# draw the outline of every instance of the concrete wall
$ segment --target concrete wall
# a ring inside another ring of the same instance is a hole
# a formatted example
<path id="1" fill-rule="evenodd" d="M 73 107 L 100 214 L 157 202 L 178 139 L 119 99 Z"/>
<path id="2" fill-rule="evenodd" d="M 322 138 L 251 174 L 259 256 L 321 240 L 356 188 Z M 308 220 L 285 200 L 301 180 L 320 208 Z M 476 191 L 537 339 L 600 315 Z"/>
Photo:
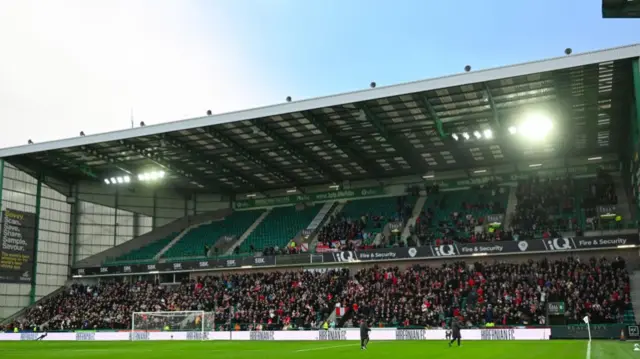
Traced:
<path id="1" fill-rule="evenodd" d="M 40 299 L 65 284 L 69 273 L 71 206 L 66 203 L 66 196 L 43 184 L 41 192 L 41 207 L 39 224 L 35 300 Z M 2 190 L 2 210 L 11 209 L 35 213 L 37 186 L 36 179 L 5 162 Z M 0 283 L 0 319 L 5 318 L 20 310 L 30 304 L 31 284 L 22 284 Z"/>
<path id="2" fill-rule="evenodd" d="M 78 188 L 76 196 L 78 200 L 95 204 L 139 214 L 144 217 L 154 219 L 149 223 L 145 222 L 144 227 L 157 228 L 172 222 L 177 219 L 190 215 L 213 211 L 230 207 L 228 199 L 216 194 L 202 194 L 194 195 L 189 198 L 172 190 L 153 187 L 146 187 L 141 185 L 128 187 L 111 186 L 93 182 L 80 182 Z M 143 230 L 141 234 L 147 232 Z"/>
<path id="3" fill-rule="evenodd" d="M 136 236 L 142 235 L 152 230 L 152 218 L 144 215 L 138 215 L 123 209 L 117 209 L 99 204 L 83 201 L 79 201 L 78 206 L 76 249 L 76 260 L 78 261 L 123 243 L 130 240 Z"/>

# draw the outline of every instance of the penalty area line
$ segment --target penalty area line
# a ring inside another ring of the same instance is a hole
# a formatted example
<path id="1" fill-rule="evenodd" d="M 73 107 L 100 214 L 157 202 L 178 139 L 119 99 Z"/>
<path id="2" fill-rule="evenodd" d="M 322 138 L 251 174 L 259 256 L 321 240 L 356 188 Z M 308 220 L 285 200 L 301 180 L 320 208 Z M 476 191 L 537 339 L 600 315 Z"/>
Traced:
<path id="1" fill-rule="evenodd" d="M 358 347 L 358 345 L 354 343 L 355 344 L 345 344 L 341 345 L 329 346 L 320 347 L 304 349 L 297 350 L 294 352 L 303 352 L 321 350 L 330 349 L 344 347 Z"/>

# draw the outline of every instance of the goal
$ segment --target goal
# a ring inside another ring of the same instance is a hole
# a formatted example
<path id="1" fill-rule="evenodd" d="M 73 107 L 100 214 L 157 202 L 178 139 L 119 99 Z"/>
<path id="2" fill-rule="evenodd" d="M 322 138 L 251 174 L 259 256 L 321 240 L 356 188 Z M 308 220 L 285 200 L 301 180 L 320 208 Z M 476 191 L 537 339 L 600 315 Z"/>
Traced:
<path id="1" fill-rule="evenodd" d="M 160 311 L 156 312 L 136 312 L 132 313 L 131 330 L 132 334 L 137 333 L 167 331 L 176 332 L 197 332 L 202 333 L 202 338 L 206 337 L 203 333 L 215 330 L 214 320 L 215 316 L 214 313 L 202 311 Z M 131 335 L 131 340 L 135 340 L 140 336 L 136 335 Z"/>

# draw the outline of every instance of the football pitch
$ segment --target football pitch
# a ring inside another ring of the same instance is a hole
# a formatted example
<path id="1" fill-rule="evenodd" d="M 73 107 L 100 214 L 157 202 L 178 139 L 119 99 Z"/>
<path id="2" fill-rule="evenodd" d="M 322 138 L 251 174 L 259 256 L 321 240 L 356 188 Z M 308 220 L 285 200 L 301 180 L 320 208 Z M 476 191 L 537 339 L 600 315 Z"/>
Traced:
<path id="1" fill-rule="evenodd" d="M 593 341 L 589 353 L 587 341 L 468 341 L 461 347 L 449 347 L 445 341 L 402 341 L 370 342 L 368 351 L 361 351 L 358 342 L 350 341 L 317 342 L 257 342 L 253 341 L 239 342 L 207 341 L 107 342 L 62 342 L 44 341 L 0 342 L 0 358 L 24 358 L 55 359 L 61 358 L 76 359 L 112 358 L 121 359 L 210 359 L 214 358 L 263 359 L 271 358 L 292 359 L 326 359 L 385 358 L 402 359 L 406 358 L 451 359 L 573 359 L 615 359 L 640 358 L 640 352 L 633 352 L 633 343 L 612 341 Z"/>

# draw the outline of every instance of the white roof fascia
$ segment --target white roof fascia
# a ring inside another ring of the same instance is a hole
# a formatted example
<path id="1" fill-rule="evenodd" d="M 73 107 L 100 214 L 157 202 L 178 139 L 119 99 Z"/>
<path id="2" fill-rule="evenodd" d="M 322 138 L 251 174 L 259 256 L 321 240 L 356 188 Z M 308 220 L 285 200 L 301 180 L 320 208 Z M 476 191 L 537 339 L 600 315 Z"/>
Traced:
<path id="1" fill-rule="evenodd" d="M 0 149 L 0 158 L 100 143 L 154 135 L 209 126 L 310 110 L 414 93 L 465 85 L 552 71 L 630 58 L 640 58 L 640 44 L 627 46 L 514 65 L 453 75 L 431 79 L 323 97 L 209 116 L 99 134 Z"/>

